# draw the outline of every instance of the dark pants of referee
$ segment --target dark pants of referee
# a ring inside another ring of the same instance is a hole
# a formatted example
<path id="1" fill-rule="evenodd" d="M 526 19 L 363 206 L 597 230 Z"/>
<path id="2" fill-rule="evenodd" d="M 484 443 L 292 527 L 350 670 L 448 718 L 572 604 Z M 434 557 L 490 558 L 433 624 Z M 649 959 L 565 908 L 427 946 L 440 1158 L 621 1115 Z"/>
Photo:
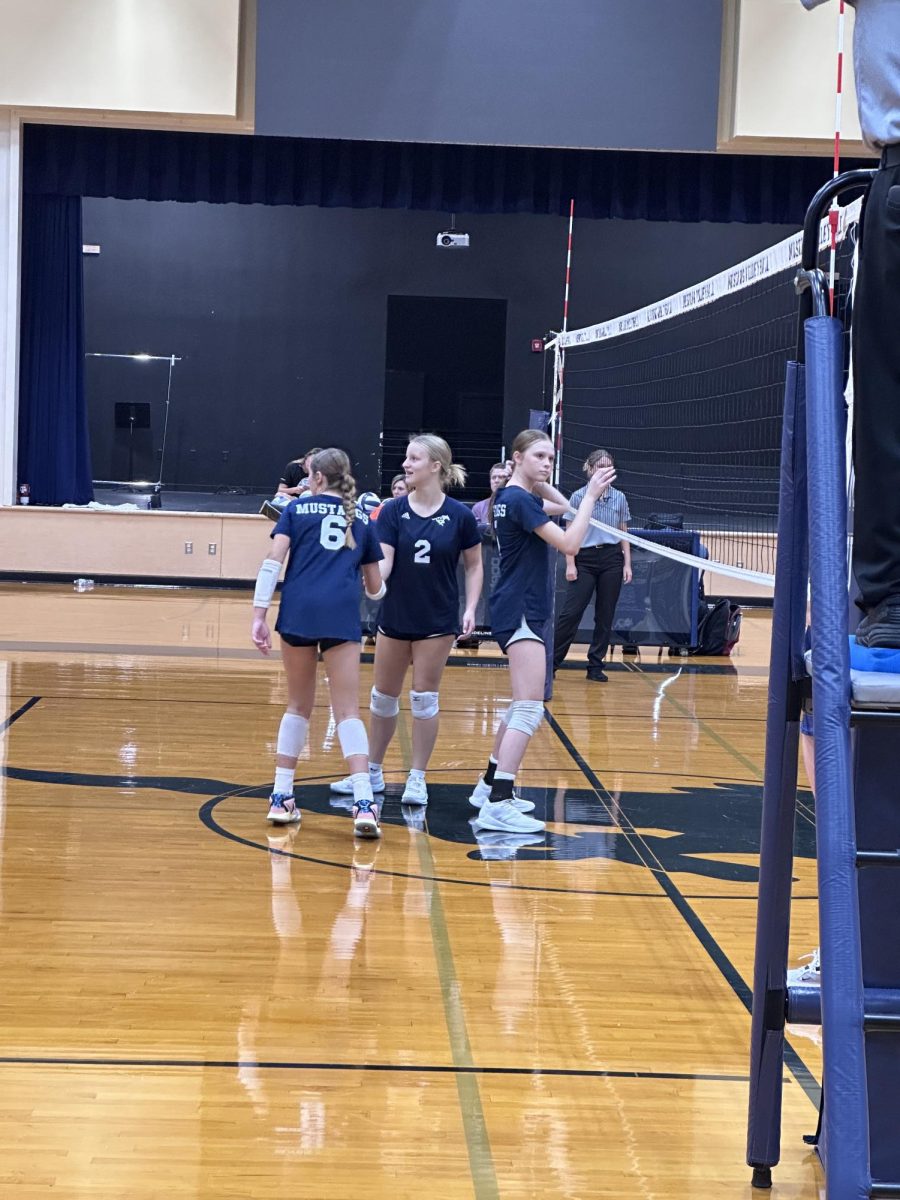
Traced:
<path id="1" fill-rule="evenodd" d="M 558 669 L 566 657 L 578 630 L 580 620 L 592 597 L 596 597 L 594 628 L 588 655 L 588 674 L 602 671 L 610 637 L 615 610 L 623 581 L 624 555 L 619 542 L 584 548 L 576 556 L 577 580 L 568 582 L 563 607 L 557 618 L 554 636 L 554 670 Z"/>
<path id="2" fill-rule="evenodd" d="M 887 146 L 865 202 L 860 241 L 860 256 L 853 315 L 855 507 L 854 532 L 854 567 L 861 594 L 860 606 L 870 611 L 885 600 L 900 606 L 900 145 Z"/>

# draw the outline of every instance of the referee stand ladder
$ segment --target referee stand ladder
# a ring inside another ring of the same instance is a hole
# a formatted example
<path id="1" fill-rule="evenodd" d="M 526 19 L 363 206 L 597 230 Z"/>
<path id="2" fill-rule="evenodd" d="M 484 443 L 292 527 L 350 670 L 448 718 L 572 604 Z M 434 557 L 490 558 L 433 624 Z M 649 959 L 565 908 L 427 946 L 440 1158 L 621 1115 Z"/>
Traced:
<path id="1" fill-rule="evenodd" d="M 815 195 L 805 218 L 798 288 L 801 292 L 797 361 L 788 363 L 783 424 L 777 558 L 769 682 L 752 1023 L 747 1159 L 756 1188 L 769 1188 L 779 1156 L 784 1059 L 795 1057 L 785 1042 L 785 1022 L 823 1025 L 823 1083 L 819 1130 L 812 1139 L 824 1166 L 826 1200 L 900 1197 L 900 869 L 900 675 L 880 677 L 891 700 L 866 703 L 861 675 L 851 676 L 848 630 L 847 523 L 843 339 L 841 322 L 827 314 L 827 290 L 818 264 L 820 224 L 833 200 L 843 192 L 868 188 L 875 171 L 858 169 L 836 177 Z M 818 898 L 821 957 L 821 986 L 786 986 L 801 706 L 811 689 L 815 743 Z M 811 598 L 812 664 L 809 672 L 804 657 L 808 580 Z"/>

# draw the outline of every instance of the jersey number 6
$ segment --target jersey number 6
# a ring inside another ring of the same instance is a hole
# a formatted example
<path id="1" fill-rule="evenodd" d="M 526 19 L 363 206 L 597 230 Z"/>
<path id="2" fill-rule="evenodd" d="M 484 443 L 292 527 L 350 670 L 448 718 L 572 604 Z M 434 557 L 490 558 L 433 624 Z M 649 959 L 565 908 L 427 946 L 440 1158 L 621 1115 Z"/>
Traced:
<path id="1" fill-rule="evenodd" d="M 346 518 L 341 514 L 334 514 L 323 518 L 320 528 L 320 543 L 326 550 L 337 550 L 345 546 L 346 534 Z"/>
<path id="2" fill-rule="evenodd" d="M 414 564 L 430 564 L 430 557 L 431 543 L 423 538 L 415 542 Z"/>

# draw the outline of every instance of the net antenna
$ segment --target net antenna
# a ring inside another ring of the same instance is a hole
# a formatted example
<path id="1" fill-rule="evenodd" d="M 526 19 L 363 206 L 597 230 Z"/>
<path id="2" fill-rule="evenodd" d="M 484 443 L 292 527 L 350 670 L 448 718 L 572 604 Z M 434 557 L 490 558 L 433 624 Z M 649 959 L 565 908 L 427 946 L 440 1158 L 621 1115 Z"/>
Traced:
<path id="1" fill-rule="evenodd" d="M 548 343 L 547 348 L 552 348 L 554 356 L 553 369 L 553 391 L 551 413 L 551 435 L 555 450 L 555 456 L 553 480 L 555 486 L 559 487 L 562 455 L 562 413 L 565 358 L 565 352 L 558 337 Z M 568 317 L 574 221 L 575 200 L 571 197 L 570 202 L 563 307 L 562 335 L 568 331 Z"/>
<path id="2" fill-rule="evenodd" d="M 837 26 L 837 65 L 835 103 L 835 124 L 833 178 L 837 178 L 840 173 L 840 146 L 842 122 L 843 77 L 845 33 L 845 0 L 840 0 L 839 4 Z M 831 235 L 829 271 L 829 311 L 832 316 L 836 315 L 834 299 L 837 255 L 839 208 L 836 195 L 828 213 L 828 219 Z"/>

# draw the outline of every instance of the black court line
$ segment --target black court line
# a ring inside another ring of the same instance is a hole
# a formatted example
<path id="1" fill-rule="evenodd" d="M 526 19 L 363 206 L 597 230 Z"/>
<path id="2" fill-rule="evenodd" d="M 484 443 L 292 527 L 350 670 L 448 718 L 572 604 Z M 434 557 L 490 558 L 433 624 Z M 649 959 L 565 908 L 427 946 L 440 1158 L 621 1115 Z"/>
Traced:
<path id="1" fill-rule="evenodd" d="M 0 723 L 0 733 L 2 733 L 40 702 L 42 698 L 41 696 L 32 696 L 27 702 Z"/>
<path id="2" fill-rule="evenodd" d="M 662 866 L 649 867 L 660 886 L 748 1012 L 752 1011 L 752 992 L 736 968 Z M 784 1062 L 814 1106 L 818 1109 L 821 1097 L 821 1090 L 812 1073 L 786 1038 L 784 1044 Z M 602 802 L 605 797 L 611 801 L 608 791 L 550 712 L 546 710 L 547 720 L 561 742 L 581 768 L 584 775 Z M 637 834 L 624 812 L 624 805 L 620 802 L 617 807 L 620 827 L 641 843 L 644 839 Z"/>
<path id="3" fill-rule="evenodd" d="M 611 1078 L 645 1080 L 669 1080 L 749 1083 L 749 1074 L 661 1072 L 652 1071 L 527 1067 L 506 1067 L 412 1064 L 245 1060 L 167 1059 L 141 1059 L 96 1057 L 0 1056 L 0 1065 L 101 1066 L 140 1068 L 232 1069 L 249 1068 L 275 1070 L 427 1074 L 586 1078 Z"/>

